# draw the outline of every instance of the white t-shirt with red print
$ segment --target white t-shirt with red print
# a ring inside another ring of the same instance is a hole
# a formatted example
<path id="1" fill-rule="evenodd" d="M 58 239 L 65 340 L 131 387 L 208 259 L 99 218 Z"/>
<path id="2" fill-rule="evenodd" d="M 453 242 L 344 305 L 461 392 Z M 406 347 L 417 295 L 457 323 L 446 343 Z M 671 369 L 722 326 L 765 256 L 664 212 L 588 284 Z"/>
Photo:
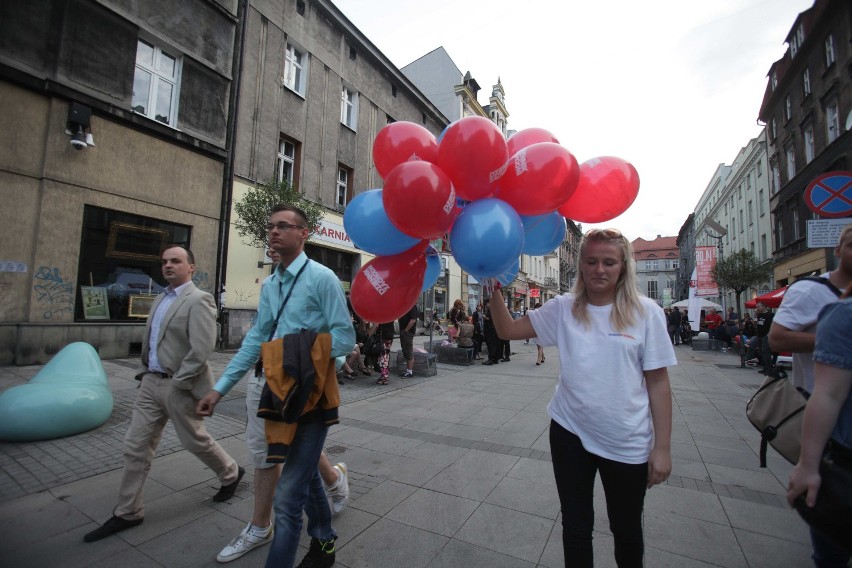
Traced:
<path id="1" fill-rule="evenodd" d="M 557 345 L 560 356 L 560 376 L 548 408 L 549 416 L 564 428 L 578 436 L 586 450 L 596 455 L 622 463 L 637 464 L 646 462 L 653 446 L 653 427 L 648 393 L 643 372 L 675 365 L 677 361 L 667 330 L 665 314 L 655 302 L 643 296 L 640 302 L 645 313 L 637 315 L 635 324 L 624 330 L 616 332 L 610 321 L 612 306 L 588 306 L 589 326 L 577 321 L 572 312 L 574 294 L 566 294 L 548 301 L 541 308 L 528 313 L 541 346 Z"/>

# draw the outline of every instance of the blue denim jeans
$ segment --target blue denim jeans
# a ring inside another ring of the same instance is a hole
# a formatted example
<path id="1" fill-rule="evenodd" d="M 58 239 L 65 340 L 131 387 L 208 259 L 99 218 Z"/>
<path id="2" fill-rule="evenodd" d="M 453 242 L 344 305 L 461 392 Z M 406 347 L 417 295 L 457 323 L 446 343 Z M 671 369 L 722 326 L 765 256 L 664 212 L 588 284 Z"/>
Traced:
<path id="1" fill-rule="evenodd" d="M 331 514 L 322 480 L 319 473 L 318 463 L 329 427 L 322 420 L 298 424 L 295 436 L 291 445 L 277 485 L 274 500 L 275 522 L 275 533 L 266 562 L 266 568 L 290 568 L 294 565 L 302 527 L 302 511 L 306 512 L 308 519 L 307 533 L 312 537 L 324 541 L 334 540 L 337 536 L 331 525 Z"/>
<path id="2" fill-rule="evenodd" d="M 812 558 L 816 568 L 846 568 L 850 559 L 850 554 L 835 544 L 830 540 L 814 529 L 810 527 L 810 533 L 813 550 Z"/>

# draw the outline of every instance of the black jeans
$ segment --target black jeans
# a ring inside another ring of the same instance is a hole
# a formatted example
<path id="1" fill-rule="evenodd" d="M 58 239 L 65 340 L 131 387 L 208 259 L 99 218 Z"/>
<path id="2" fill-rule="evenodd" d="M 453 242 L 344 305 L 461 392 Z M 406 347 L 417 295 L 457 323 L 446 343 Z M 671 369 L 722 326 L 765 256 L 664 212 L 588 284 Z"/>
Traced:
<path id="1" fill-rule="evenodd" d="M 500 340 L 493 326 L 485 326 L 485 340 L 488 352 L 488 359 L 493 362 L 498 362 L 500 356 L 498 350 L 500 344 Z"/>
<path id="2" fill-rule="evenodd" d="M 590 453 L 584 449 L 579 438 L 552 420 L 550 426 L 550 443 L 555 479 L 561 505 L 563 532 L 563 547 L 566 566 L 589 568 L 593 566 L 592 536 L 594 525 L 593 495 L 596 472 L 600 473 L 606 499 L 610 528 L 614 538 L 616 563 L 621 568 L 643 567 L 644 549 L 642 522 L 644 500 L 647 482 L 647 464 L 626 464 L 606 459 Z"/>

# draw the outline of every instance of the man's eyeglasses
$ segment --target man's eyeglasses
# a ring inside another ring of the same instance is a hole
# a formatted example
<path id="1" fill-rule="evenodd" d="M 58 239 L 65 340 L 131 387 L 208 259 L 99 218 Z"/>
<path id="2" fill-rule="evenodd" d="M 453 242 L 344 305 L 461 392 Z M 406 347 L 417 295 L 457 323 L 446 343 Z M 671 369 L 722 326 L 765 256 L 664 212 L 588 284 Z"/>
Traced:
<path id="1" fill-rule="evenodd" d="M 266 223 L 266 231 L 271 232 L 272 230 L 277 228 L 279 231 L 283 232 L 290 229 L 304 229 L 305 227 L 301 225 L 296 225 L 285 222 L 280 222 L 276 223 Z"/>

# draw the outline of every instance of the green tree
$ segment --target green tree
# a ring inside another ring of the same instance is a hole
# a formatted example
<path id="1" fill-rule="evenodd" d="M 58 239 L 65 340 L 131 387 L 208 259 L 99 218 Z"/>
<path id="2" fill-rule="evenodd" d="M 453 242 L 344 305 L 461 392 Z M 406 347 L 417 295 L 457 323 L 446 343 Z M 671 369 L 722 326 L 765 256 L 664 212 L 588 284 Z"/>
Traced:
<path id="1" fill-rule="evenodd" d="M 259 248 L 264 248 L 268 245 L 266 226 L 274 206 L 284 203 L 297 206 L 306 212 L 308 227 L 312 233 L 318 228 L 324 214 L 324 210 L 322 206 L 305 198 L 300 191 L 287 181 L 280 181 L 270 180 L 263 184 L 250 188 L 241 200 L 234 204 L 237 217 L 234 221 L 234 225 L 244 244 Z"/>
<path id="2" fill-rule="evenodd" d="M 741 296 L 742 292 L 763 283 L 772 275 L 772 261 L 763 262 L 759 261 L 753 252 L 742 249 L 716 262 L 710 274 L 718 285 L 734 291 L 736 295 L 736 309 L 738 313 L 742 313 Z"/>

